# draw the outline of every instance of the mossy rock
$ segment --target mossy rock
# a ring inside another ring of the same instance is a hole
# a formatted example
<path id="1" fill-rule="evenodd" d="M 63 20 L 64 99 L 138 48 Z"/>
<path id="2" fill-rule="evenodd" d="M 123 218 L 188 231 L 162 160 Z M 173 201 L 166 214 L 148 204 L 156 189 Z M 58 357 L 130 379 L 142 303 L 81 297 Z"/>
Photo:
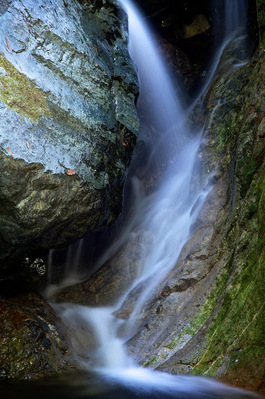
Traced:
<path id="1" fill-rule="evenodd" d="M 205 114 L 208 118 L 199 154 L 203 177 L 211 174 L 215 185 L 199 216 L 198 222 L 195 226 L 195 234 L 198 227 L 198 237 L 190 240 L 185 246 L 175 269 L 171 274 L 176 284 L 184 275 L 186 279 L 195 277 L 195 283 L 182 292 L 173 292 L 170 279 L 164 284 L 171 288 L 163 298 L 163 287 L 158 289 L 159 293 L 150 305 L 149 313 L 142 321 L 137 333 L 128 343 L 129 348 L 142 365 L 172 373 L 184 373 L 214 377 L 244 388 L 265 392 L 264 382 L 265 370 L 264 356 L 265 308 L 265 293 L 263 285 L 265 271 L 264 242 L 265 237 L 264 198 L 265 177 L 264 150 L 265 113 L 264 94 L 264 52 L 261 47 L 249 64 L 231 70 L 226 67 L 218 71 L 205 98 Z"/>
<path id="2" fill-rule="evenodd" d="M 29 293 L 12 300 L 0 300 L 1 316 L 1 330 L 0 334 L 1 338 L 0 380 L 31 380 L 73 372 L 77 365 L 73 355 L 69 349 L 70 345 L 66 337 L 63 324 L 59 320 L 50 306 L 38 295 L 33 293 Z"/>

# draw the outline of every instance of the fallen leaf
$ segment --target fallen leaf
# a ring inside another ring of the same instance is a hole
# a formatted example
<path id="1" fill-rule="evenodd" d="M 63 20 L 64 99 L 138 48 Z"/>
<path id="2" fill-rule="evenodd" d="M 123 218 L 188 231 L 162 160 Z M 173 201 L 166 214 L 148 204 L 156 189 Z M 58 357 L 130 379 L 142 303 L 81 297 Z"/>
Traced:
<path id="1" fill-rule="evenodd" d="M 28 141 L 26 141 L 27 148 L 29 149 L 30 146 Z"/>
<path id="2" fill-rule="evenodd" d="M 125 140 L 121 139 L 121 143 L 123 146 L 127 146 L 124 141 Z"/>
<path id="3" fill-rule="evenodd" d="M 8 153 L 9 153 L 12 158 L 14 158 L 14 157 L 11 150 L 9 146 L 7 146 Z"/>
<path id="4" fill-rule="evenodd" d="M 11 51 L 11 47 L 9 42 L 7 38 L 5 37 L 6 44 L 9 50 Z"/>
<path id="5" fill-rule="evenodd" d="M 76 173 L 77 172 L 73 169 L 68 169 L 66 172 L 67 175 L 75 175 Z"/>
<path id="6" fill-rule="evenodd" d="M 98 51 L 96 44 L 95 46 L 94 44 L 94 48 L 97 53 Z"/>

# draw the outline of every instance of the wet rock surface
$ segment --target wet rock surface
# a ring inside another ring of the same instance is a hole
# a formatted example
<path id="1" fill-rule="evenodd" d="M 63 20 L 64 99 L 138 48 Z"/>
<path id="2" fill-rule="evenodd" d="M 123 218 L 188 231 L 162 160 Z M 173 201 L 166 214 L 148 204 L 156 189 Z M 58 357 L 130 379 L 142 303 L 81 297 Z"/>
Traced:
<path id="1" fill-rule="evenodd" d="M 60 302 L 68 302 L 92 306 L 108 306 L 114 305 L 127 290 L 132 282 L 136 279 L 138 270 L 137 266 L 141 260 L 145 258 L 151 243 L 150 233 L 145 231 L 141 231 L 138 233 L 132 233 L 131 237 L 127 243 L 109 260 L 87 280 L 80 284 L 68 288 L 59 294 L 56 299 Z"/>
<path id="2" fill-rule="evenodd" d="M 260 50 L 246 67 L 224 69 L 216 78 L 206 100 L 209 118 L 209 123 L 198 155 L 201 160 L 202 174 L 211 173 L 216 182 L 208 197 L 195 228 L 195 234 L 185 246 L 174 271 L 145 314 L 138 332 L 128 343 L 129 349 L 143 365 L 172 373 L 186 373 L 213 376 L 242 387 L 264 392 L 264 347 L 263 343 L 264 329 L 264 291 L 262 285 L 264 270 L 264 211 L 263 207 L 264 191 L 264 142 L 263 138 L 264 100 L 264 53 L 262 45 Z"/>
<path id="3" fill-rule="evenodd" d="M 204 97 L 204 115 L 207 121 L 197 161 L 203 179 L 209 174 L 214 184 L 193 228 L 193 236 L 186 244 L 173 271 L 152 293 L 150 302 L 145 304 L 134 326 L 134 336 L 128 340 L 127 347 L 134 359 L 142 365 L 175 374 L 195 374 L 215 377 L 231 384 L 261 392 L 265 389 L 264 339 L 265 301 L 263 285 L 264 263 L 264 118 L 265 114 L 264 97 L 264 50 L 261 42 L 259 50 L 248 64 L 236 65 L 229 48 L 225 53 L 211 87 Z M 131 271 L 141 257 L 139 253 L 135 259 L 131 256 L 135 243 L 130 247 L 125 248 L 85 284 L 86 289 L 76 300 L 80 299 L 88 287 L 90 292 L 95 291 L 96 305 L 105 304 L 105 290 L 111 274 L 111 264 L 121 269 L 127 255 Z M 130 294 L 115 315 L 126 320 L 131 313 L 136 300 L 144 287 L 137 286 Z M 117 293 L 116 286 L 110 284 L 114 299 Z M 78 290 L 77 286 L 72 297 L 74 301 Z M 70 288 L 65 297 L 71 299 Z M 134 276 L 128 272 L 128 279 Z M 123 283 L 125 274 L 121 275 Z M 116 272 L 117 279 L 120 272 Z"/>
<path id="4" fill-rule="evenodd" d="M 260 50 L 247 65 L 236 65 L 224 58 L 226 66 L 219 69 L 212 86 L 203 100 L 205 115 L 208 120 L 198 157 L 203 179 L 209 173 L 215 183 L 193 228 L 193 236 L 186 244 L 173 271 L 152 293 L 150 302 L 145 305 L 135 325 L 134 335 L 128 342 L 128 348 L 134 359 L 144 366 L 171 372 L 212 376 L 242 387 L 264 392 L 264 361 L 265 301 L 263 284 L 265 259 L 264 246 L 265 221 L 264 216 L 265 195 L 264 190 L 264 131 L 265 127 L 264 82 L 264 49 L 261 44 Z M 8 324 L 2 329 L 3 343 L 12 349 L 9 354 L 4 345 L 4 378 L 26 378 L 30 376 L 52 375 L 72 367 L 72 360 L 65 346 L 64 335 L 50 308 L 38 296 L 30 294 L 16 299 L 1 301 L 3 324 L 8 314 Z M 54 213 L 58 207 L 64 215 L 71 209 L 81 187 L 87 194 L 86 178 L 79 163 L 58 165 L 58 170 L 67 174 L 53 174 L 37 161 L 27 164 L 16 156 L 17 146 L 4 141 L 1 165 L 8 165 L 0 174 L 11 194 L 12 201 L 3 200 L 6 210 L 15 208 L 17 213 L 11 220 L 5 219 L 1 241 L 4 253 L 10 244 L 5 244 L 5 239 L 13 240 L 10 253 L 23 242 L 25 248 L 32 239 L 33 247 L 43 240 L 43 246 L 56 240 L 60 243 L 70 234 L 66 227 L 82 229 L 82 217 L 60 225 L 58 216 L 58 231 L 50 228 L 41 235 L 35 230 L 32 216 L 28 213 L 23 220 L 30 237 L 28 242 L 22 232 L 15 236 L 19 217 L 23 217 L 27 201 L 19 199 L 22 191 L 20 184 L 25 169 L 33 183 L 38 201 L 35 211 L 36 225 L 42 197 L 38 195 L 44 177 L 49 179 L 49 187 L 58 187 L 60 200 L 73 194 L 64 206 L 54 200 Z M 58 299 L 89 305 L 105 305 L 114 303 L 136 275 L 136 265 L 148 248 L 150 238 L 146 232 L 141 232 L 86 282 L 63 292 Z M 37 76 L 33 76 L 29 89 L 38 107 L 24 110 L 20 101 L 14 103 L 1 99 L 6 117 L 10 111 L 19 116 L 22 125 L 38 126 L 48 119 L 62 107 L 58 115 L 66 115 L 62 105 L 49 88 L 43 99 Z M 121 100 L 116 113 L 116 120 L 121 132 L 118 141 L 120 145 L 112 154 L 124 154 L 131 149 L 130 134 L 134 129 L 134 122 L 127 125 L 129 118 L 123 119 L 125 103 Z M 6 57 L 0 58 L 3 95 L 9 95 L 7 72 L 14 70 L 4 59 L 12 60 L 16 42 L 6 32 L 3 37 Z M 94 65 L 97 72 L 107 59 L 114 66 L 105 40 L 89 44 L 96 58 L 99 52 L 103 58 Z M 128 319 L 136 299 L 144 287 L 140 286 L 134 289 L 116 314 L 118 318 Z M 107 31 L 110 26 L 104 18 L 105 6 L 99 1 L 92 5 L 88 2 L 76 3 L 82 6 L 82 13 L 90 9 L 92 19 L 105 21 Z M 79 115 L 79 110 L 73 108 L 65 124 L 77 127 L 88 122 Z M 97 212 L 100 201 L 97 196 L 92 205 L 93 226 L 97 226 L 101 217 Z M 105 191 L 101 173 L 98 181 L 93 174 L 98 189 Z M 112 93 L 120 94 L 119 79 L 114 82 Z M 24 153 L 31 149 L 31 140 L 24 138 Z M 4 2 L 0 9 L 0 15 L 5 15 L 10 2 Z M 10 83 L 15 96 L 21 86 Z M 135 89 L 135 78 L 128 82 L 129 87 Z M 102 129 L 95 123 L 97 131 L 102 140 Z M 105 193 L 105 204 L 110 204 L 109 193 Z M 16 55 L 27 51 L 17 46 Z M 83 46 L 83 38 L 78 36 L 78 46 Z M 75 204 L 75 215 L 80 211 L 80 204 Z M 33 345 L 34 350 L 28 352 L 23 349 Z M 40 51 L 35 59 L 44 60 Z M 257 5 L 261 11 L 264 7 L 260 0 Z M 44 220 L 49 218 L 50 209 L 45 214 Z M 108 142 L 112 143 L 111 128 Z M 23 65 L 18 72 L 24 75 Z M 13 185 L 12 181 L 14 175 L 18 177 Z M 264 24 L 260 15 L 260 28 Z M 45 68 L 52 64 L 46 60 Z M 50 47 L 54 46 L 53 41 L 48 41 Z M 15 2 L 21 7 L 25 2 Z M 107 126 L 109 121 L 105 113 Z"/>
<path id="5" fill-rule="evenodd" d="M 127 50 L 126 15 L 114 2 L 90 4 L 89 2 L 67 1 L 52 2 L 24 0 L 1 3 L 0 16 L 0 34 L 1 38 L 0 59 L 0 158 L 1 214 L 0 235 L 0 259 L 2 268 L 32 251 L 61 245 L 84 234 L 88 229 L 96 230 L 113 222 L 121 211 L 123 183 L 134 146 L 138 129 L 138 122 L 134 102 L 137 91 L 137 78 Z"/>
<path id="6" fill-rule="evenodd" d="M 0 299 L 0 321 L 1 325 L 0 332 L 0 348 L 1 352 L 0 367 L 0 379 L 3 380 L 15 379 L 20 380 L 30 380 L 72 372 L 77 366 L 73 356 L 70 351 L 70 346 L 69 342 L 66 338 L 64 325 L 60 321 L 51 307 L 38 295 L 34 293 L 29 293 L 11 300 Z"/>

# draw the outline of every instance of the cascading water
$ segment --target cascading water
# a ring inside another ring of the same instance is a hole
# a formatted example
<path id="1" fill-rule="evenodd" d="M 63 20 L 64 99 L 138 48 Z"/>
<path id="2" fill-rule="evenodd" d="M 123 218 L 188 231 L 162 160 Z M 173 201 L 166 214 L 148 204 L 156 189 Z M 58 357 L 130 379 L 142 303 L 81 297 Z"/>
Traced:
<path id="1" fill-rule="evenodd" d="M 226 0 L 225 3 L 225 23 L 224 36 L 227 37 L 231 34 L 233 34 L 238 30 L 246 31 L 247 13 L 247 0 Z"/>
<path id="2" fill-rule="evenodd" d="M 148 254 L 139 261 L 136 277 L 128 289 L 117 302 L 115 306 L 94 308 L 69 304 L 52 304 L 68 326 L 73 347 L 76 351 L 79 360 L 88 369 L 103 373 L 109 381 L 122 381 L 127 386 L 141 393 L 140 397 L 152 397 L 203 398 L 251 397 L 251 395 L 208 380 L 194 377 L 173 376 L 144 369 L 136 366 L 126 353 L 123 339 L 119 338 L 119 327 L 130 336 L 132 327 L 143 306 L 153 294 L 157 285 L 163 281 L 176 263 L 183 246 L 189 237 L 191 227 L 211 187 L 199 190 L 191 189 L 191 180 L 201 136 L 200 132 L 189 132 L 185 125 L 185 111 L 161 59 L 156 50 L 156 44 L 138 12 L 129 0 L 121 0 L 122 4 L 128 13 L 130 41 L 130 52 L 138 68 L 141 91 L 140 100 L 144 105 L 144 112 L 148 112 L 148 118 L 143 120 L 146 125 L 152 120 L 149 137 L 154 129 L 159 138 L 151 142 L 152 158 L 159 156 L 161 162 L 167 164 L 159 188 L 150 195 L 142 195 L 141 207 L 137 209 L 139 223 L 135 223 L 137 227 L 148 232 L 151 238 Z M 138 286 L 147 281 L 146 287 L 134 304 L 134 308 L 128 321 L 119 320 L 114 315 L 123 305 L 130 293 Z M 226 27 L 228 33 L 235 29 L 233 22 L 227 20 Z M 141 188 L 141 181 L 136 185 Z M 166 146 L 171 147 L 168 152 Z"/>
<path id="3" fill-rule="evenodd" d="M 160 138 L 151 140 L 151 149 L 155 159 L 159 153 L 160 161 L 167 164 L 158 190 L 147 196 L 143 195 L 140 207 L 136 210 L 137 216 L 141 215 L 141 222 L 136 228 L 148 232 L 150 239 L 148 254 L 138 261 L 136 278 L 114 307 L 92 310 L 94 317 L 90 317 L 89 310 L 85 311 L 83 307 L 73 306 L 66 308 L 61 315 L 74 327 L 77 312 L 78 318 L 86 319 L 98 336 L 103 324 L 109 332 L 108 342 L 113 338 L 113 343 L 108 346 L 109 350 L 120 342 L 120 348 L 119 352 L 124 351 L 122 341 L 113 333 L 113 329 L 117 330 L 114 314 L 118 310 L 135 287 L 148 280 L 148 286 L 139 297 L 135 304 L 129 320 L 123 328 L 130 336 L 132 327 L 142 307 L 153 293 L 157 285 L 165 278 L 176 263 L 182 248 L 189 236 L 190 227 L 195 219 L 209 190 L 201 190 L 191 193 L 190 186 L 195 159 L 200 140 L 200 133 L 190 133 L 185 126 L 185 113 L 162 59 L 157 53 L 156 44 L 149 29 L 145 26 L 137 10 L 129 1 L 125 0 L 122 3 L 128 13 L 130 41 L 129 45 L 131 54 L 137 65 L 140 79 L 140 102 L 144 103 L 144 111 L 147 112 Z M 124 367 L 124 355 L 119 356 L 121 363 L 117 365 L 117 358 L 113 356 L 113 363 L 108 361 L 104 363 L 100 357 L 102 341 L 98 340 L 98 363 L 107 367 Z M 110 359 L 111 355 L 104 357 Z M 76 338 L 72 339 L 76 344 Z M 171 151 L 166 150 L 169 146 Z"/>

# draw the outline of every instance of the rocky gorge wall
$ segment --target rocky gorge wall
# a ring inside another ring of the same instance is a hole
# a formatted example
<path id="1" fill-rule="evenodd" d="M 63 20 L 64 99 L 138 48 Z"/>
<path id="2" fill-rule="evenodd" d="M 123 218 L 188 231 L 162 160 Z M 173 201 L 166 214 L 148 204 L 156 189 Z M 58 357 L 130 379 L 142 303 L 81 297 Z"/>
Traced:
<path id="1" fill-rule="evenodd" d="M 264 153 L 265 149 L 264 144 L 264 89 L 264 2 L 258 2 L 257 7 L 260 32 L 260 45 L 251 61 L 239 67 L 233 67 L 233 49 L 227 51 L 222 58 L 218 71 L 204 100 L 205 115 L 208 119 L 204 131 L 204 135 L 198 157 L 198 162 L 201 166 L 202 175 L 211 174 L 214 186 L 208 197 L 194 230 L 194 235 L 184 248 L 176 267 L 152 304 L 147 305 L 146 311 L 137 333 L 128 343 L 129 350 L 142 365 L 173 373 L 183 373 L 213 376 L 227 382 L 246 388 L 265 392 L 265 362 L 264 341 L 265 325 L 264 290 L 263 286 L 265 270 L 264 247 Z"/>
<path id="2" fill-rule="evenodd" d="M 207 102 L 207 110 L 212 111 L 217 105 L 210 123 L 207 128 L 199 156 L 202 160 L 202 169 L 213 174 L 216 181 L 203 210 L 199 217 L 198 228 L 193 237 L 186 245 L 176 268 L 160 295 L 149 311 L 152 315 L 146 326 L 128 345 L 134 353 L 139 342 L 144 355 L 141 360 L 145 365 L 173 373 L 189 373 L 216 377 L 239 386 L 264 392 L 265 369 L 264 358 L 264 291 L 263 287 L 264 275 L 264 105 L 264 51 L 261 43 L 261 48 L 249 64 L 235 71 L 220 74 L 211 88 Z M 167 328 L 150 342 L 150 330 L 160 331 L 166 320 Z"/>
<path id="3" fill-rule="evenodd" d="M 265 358 L 264 345 L 265 295 L 263 286 L 265 269 L 264 236 L 265 231 L 264 218 L 264 150 L 265 119 L 264 50 L 264 2 L 257 3 L 260 44 L 251 60 L 240 65 L 236 59 L 237 48 L 233 43 L 226 49 L 210 87 L 200 103 L 204 110 L 205 127 L 197 161 L 202 179 L 210 175 L 213 187 L 193 229 L 192 237 L 186 244 L 174 269 L 168 278 L 156 291 L 151 302 L 147 303 L 135 324 L 134 336 L 126 343 L 130 354 L 141 365 L 175 374 L 190 374 L 211 376 L 244 388 L 265 392 Z M 105 305 L 113 303 L 134 276 L 135 265 L 148 249 L 148 232 L 141 231 L 137 236 L 86 282 L 63 292 L 59 298 L 63 301 L 71 301 L 88 305 Z M 144 287 L 137 287 L 117 313 L 117 317 L 127 319 L 132 311 L 135 300 Z M 191 119 L 196 119 L 196 110 Z M 195 184 L 199 177 L 194 175 Z M 129 267 L 124 271 L 125 262 Z"/>
<path id="4" fill-rule="evenodd" d="M 186 243 L 176 266 L 167 280 L 156 291 L 152 302 L 147 304 L 137 323 L 134 336 L 127 343 L 132 357 L 142 365 L 174 373 L 185 373 L 212 376 L 239 386 L 264 392 L 265 371 L 264 356 L 265 311 L 264 307 L 265 297 L 263 286 L 265 261 L 264 243 L 265 225 L 264 208 L 265 202 L 264 179 L 265 89 L 264 82 L 265 66 L 264 18 L 265 2 L 260 0 L 257 5 L 260 34 L 260 45 L 253 57 L 247 64 L 234 68 L 230 48 L 225 54 L 212 84 L 202 102 L 207 122 L 197 161 L 203 179 L 206 175 L 211 174 L 214 185 L 193 229 L 192 238 Z M 77 368 L 65 332 L 50 307 L 36 294 L 27 294 L 28 298 L 1 299 L 2 324 L 9 320 L 9 326 L 1 330 L 1 377 L 18 379 L 35 378 Z M 59 300 L 94 305 L 110 304 L 126 288 L 128 281 L 135 277 L 135 264 L 148 248 L 149 239 L 148 232 L 141 231 L 130 246 L 125 246 L 106 264 L 87 281 L 60 294 Z M 126 51 L 121 63 L 126 70 L 126 74 L 111 75 L 116 85 L 124 77 L 126 92 L 121 102 L 131 107 L 136 92 L 135 75 Z M 82 15 L 88 11 L 91 18 L 101 19 L 102 38 L 106 36 L 110 28 L 104 17 L 109 13 L 119 25 L 112 7 L 106 11 L 107 4 L 84 2 L 76 4 L 77 10 L 82 3 Z M 127 149 L 132 150 L 126 136 L 136 128 L 135 114 L 132 110 L 132 127 L 116 118 L 116 123 L 121 129 L 116 152 L 126 154 Z M 4 143 L 3 162 L 18 163 L 16 175 L 20 176 L 20 164 L 29 169 L 28 164 L 16 159 L 15 147 Z M 96 64 L 113 65 L 112 51 L 106 53 L 99 43 L 91 41 L 90 48 L 96 58 L 100 52 L 104 61 L 96 60 Z M 74 190 L 67 179 L 77 179 L 79 162 L 66 166 L 76 171 L 76 175 L 53 175 L 52 179 L 59 179 L 59 188 L 65 180 L 70 191 Z M 131 312 L 134 301 L 132 296 L 118 313 L 118 317 L 126 319 Z M 101 85 L 94 103 L 106 96 L 108 108 L 110 99 L 108 90 L 103 94 Z M 12 51 L 14 45 L 6 32 L 5 52 Z M 22 114 L 20 123 L 33 123 L 29 117 Z M 59 105 L 50 105 L 52 94 L 46 109 L 51 113 Z M 31 142 L 26 138 L 25 151 L 31 148 Z M 10 66 L 6 65 L 1 74 L 5 77 Z M 11 111 L 2 99 L 4 112 Z M 66 186 L 62 186 L 59 197 L 63 197 Z M 10 186 L 12 179 L 6 178 L 6 187 Z M 98 69 L 93 59 L 93 66 L 97 74 Z M 49 119 L 51 114 L 40 114 Z M 43 61 L 43 53 L 37 57 Z M 37 18 L 35 26 L 41 25 Z M 129 269 L 123 270 L 125 262 Z M 5 13 L 10 2 L 6 2 Z M 12 151 L 13 159 L 6 146 Z M 63 73 L 56 70 L 55 75 Z M 66 126 L 71 118 L 67 117 Z M 34 341 L 34 350 L 30 349 Z"/>

